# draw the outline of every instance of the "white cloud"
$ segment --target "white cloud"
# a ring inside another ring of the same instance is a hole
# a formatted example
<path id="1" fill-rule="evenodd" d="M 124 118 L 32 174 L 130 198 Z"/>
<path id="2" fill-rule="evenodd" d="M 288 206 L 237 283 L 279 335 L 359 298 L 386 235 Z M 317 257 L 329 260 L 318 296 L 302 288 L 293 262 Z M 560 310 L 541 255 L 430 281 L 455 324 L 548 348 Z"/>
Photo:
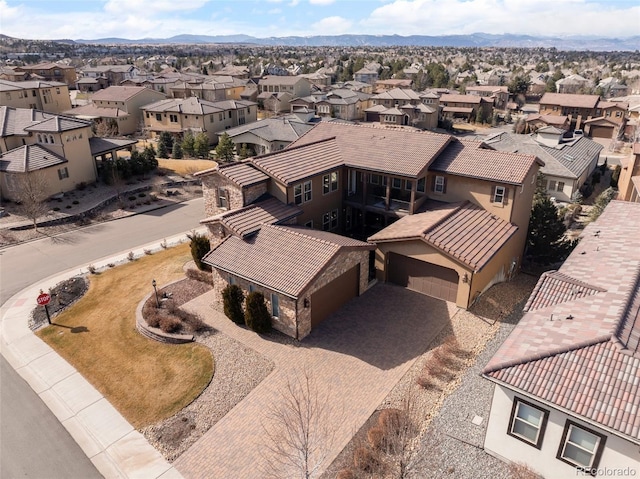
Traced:
<path id="1" fill-rule="evenodd" d="M 210 0 L 182 0 L 178 1 L 172 0 L 108 0 L 104 7 L 105 12 L 117 15 L 119 14 L 137 12 L 144 12 L 148 15 L 155 15 L 162 12 L 183 11 L 195 10 L 201 8 L 207 4 Z"/>
<path id="2" fill-rule="evenodd" d="M 324 6 L 332 4 L 336 0 L 309 0 L 309 3 L 313 5 L 320 5 Z"/>
<path id="3" fill-rule="evenodd" d="M 348 33 L 352 26 L 352 22 L 340 16 L 333 16 L 324 18 L 317 22 L 311 25 L 312 34 L 323 35 L 331 35 Z"/>
<path id="4" fill-rule="evenodd" d="M 282 13 L 282 9 L 280 8 L 275 8 L 267 11 L 267 13 L 272 15 Z"/>
<path id="5" fill-rule="evenodd" d="M 288 5 L 288 6 L 293 7 L 297 6 L 299 4 L 299 0 L 291 0 L 289 4 Z"/>
<path id="6" fill-rule="evenodd" d="M 377 33 L 420 34 L 427 35 L 485 33 L 515 33 L 550 36 L 585 35 L 628 36 L 637 34 L 640 15 L 640 6 L 621 8 L 605 3 L 594 3 L 582 0 L 397 0 L 374 9 L 368 17 L 360 22 L 360 31 L 364 32 L 368 30 Z"/>

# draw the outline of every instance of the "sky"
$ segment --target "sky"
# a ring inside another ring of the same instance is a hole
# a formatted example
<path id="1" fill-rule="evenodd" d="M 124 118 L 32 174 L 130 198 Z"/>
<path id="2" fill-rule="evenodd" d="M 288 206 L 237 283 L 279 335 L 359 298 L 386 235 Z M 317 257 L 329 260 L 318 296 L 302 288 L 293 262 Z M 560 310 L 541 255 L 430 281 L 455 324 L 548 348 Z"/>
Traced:
<path id="1" fill-rule="evenodd" d="M 0 33 L 14 37 L 29 39 L 92 39 L 114 37 L 133 39 L 148 38 L 165 38 L 180 34 L 221 35 L 244 34 L 256 37 L 358 34 L 437 35 L 483 33 L 510 33 L 546 36 L 589 35 L 612 37 L 626 37 L 640 34 L 640 0 L 59 0 L 0 0 Z"/>

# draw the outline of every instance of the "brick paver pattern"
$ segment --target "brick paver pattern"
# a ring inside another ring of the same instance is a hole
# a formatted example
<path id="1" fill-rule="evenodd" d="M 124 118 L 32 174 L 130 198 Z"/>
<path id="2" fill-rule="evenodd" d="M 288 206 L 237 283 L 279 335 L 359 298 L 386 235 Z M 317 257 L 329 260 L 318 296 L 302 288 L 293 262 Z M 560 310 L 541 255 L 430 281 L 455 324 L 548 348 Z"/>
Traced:
<path id="1" fill-rule="evenodd" d="M 287 378 L 305 368 L 311 372 L 320 396 L 327 395 L 333 412 L 331 426 L 336 436 L 322 466 L 324 471 L 380 404 L 417 358 L 427 350 L 434 337 L 447 325 L 458 310 L 454 304 L 438 300 L 392 285 L 378 284 L 359 297 L 352 300 L 313 330 L 305 340 L 295 345 L 271 341 L 233 323 L 221 313 L 212 308 L 213 294 L 208 293 L 188 302 L 185 308 L 200 315 L 210 325 L 274 361 L 275 370 L 173 464 L 187 478 L 251 479 L 261 477 L 260 468 L 266 437 L 263 429 L 264 413 L 287 384 Z"/>

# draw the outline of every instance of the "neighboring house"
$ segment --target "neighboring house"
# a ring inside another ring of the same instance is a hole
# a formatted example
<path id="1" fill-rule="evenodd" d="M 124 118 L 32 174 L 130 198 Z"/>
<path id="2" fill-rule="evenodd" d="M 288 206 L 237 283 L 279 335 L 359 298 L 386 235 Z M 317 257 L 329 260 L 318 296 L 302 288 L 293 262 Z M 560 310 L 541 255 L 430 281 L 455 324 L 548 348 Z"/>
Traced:
<path id="1" fill-rule="evenodd" d="M 278 201 L 282 208 L 293 205 L 302 211 L 294 216 L 299 225 L 372 240 L 379 244 L 375 263 L 378 279 L 396 283 L 439 298 L 453 301 L 465 309 L 490 285 L 510 277 L 518 268 L 523 251 L 537 172 L 541 163 L 533 156 L 498 152 L 487 148 L 482 143 L 462 141 L 448 135 L 323 121 L 282 151 L 252 158 L 244 162 L 225 165 L 201 173 L 207 216 L 215 218 L 259 202 L 266 194 Z M 423 234 L 434 233 L 425 241 L 415 237 L 415 231 L 422 228 Z M 212 245 L 220 241 L 220 235 L 212 234 Z M 455 244 L 465 244 L 459 250 Z"/>
<path id="2" fill-rule="evenodd" d="M 293 114 L 287 115 L 283 117 L 264 119 L 226 130 L 226 132 L 234 143 L 239 151 L 242 145 L 246 145 L 255 154 L 264 154 L 282 150 L 312 128 L 317 124 L 312 113 L 307 115 Z"/>
<path id="3" fill-rule="evenodd" d="M 38 64 L 15 67 L 15 72 L 27 72 L 30 80 L 40 80 L 48 82 L 60 82 L 65 84 L 69 87 L 74 86 L 77 79 L 76 69 L 72 66 L 58 63 L 44 62 Z"/>
<path id="4" fill-rule="evenodd" d="M 349 121 L 360 120 L 364 118 L 364 112 L 369 104 L 370 95 L 346 89 L 335 89 L 323 94 L 304 97 L 291 100 L 290 104 L 293 111 L 302 107 L 305 107 L 311 111 L 315 111 L 318 116 L 336 118 Z"/>
<path id="5" fill-rule="evenodd" d="M 619 79 L 613 77 L 609 77 L 602 80 L 598 83 L 597 88 L 602 89 L 602 96 L 606 98 L 610 98 L 614 97 L 625 96 L 629 94 L 629 87 L 626 85 L 621 83 Z"/>
<path id="6" fill-rule="evenodd" d="M 412 90 L 396 88 L 373 96 L 370 100 L 373 105 L 365 111 L 365 122 L 378 122 L 382 125 L 406 125 L 424 129 L 435 129 L 438 124 L 438 112 L 439 98 L 436 94 L 429 92 L 418 93 Z"/>
<path id="7" fill-rule="evenodd" d="M 209 75 L 214 76 L 228 76 L 239 79 L 244 80 L 248 80 L 250 72 L 248 67 L 240 65 L 239 66 L 233 65 L 227 65 L 217 71 L 209 72 Z"/>
<path id="8" fill-rule="evenodd" d="M 94 78 L 101 78 L 106 79 L 107 86 L 119 86 L 123 81 L 132 79 L 139 76 L 139 71 L 137 67 L 128 64 L 126 65 L 99 65 L 94 67 L 88 66 L 82 68 L 81 73 L 83 77 Z"/>
<path id="9" fill-rule="evenodd" d="M 483 370 L 483 376 L 495 384 L 484 444 L 485 451 L 505 461 L 524 464 L 547 479 L 561 479 L 579 476 L 635 476 L 640 463 L 640 388 L 640 224 L 640 204 L 612 201 L 599 218 L 584 229 L 579 244 L 559 269 L 542 274 L 528 301 L 523 317 Z"/>
<path id="10" fill-rule="evenodd" d="M 52 114 L 37 110 L 0 106 L 0 193 L 3 198 L 11 200 L 15 199 L 15 189 L 20 186 L 18 178 L 23 175 L 38 171 L 46 180 L 45 193 L 49 196 L 72 190 L 80 183 L 88 183 L 96 181 L 98 173 L 93 158 L 89 141 L 91 134 L 91 122 Z"/>
<path id="11" fill-rule="evenodd" d="M 24 71 L 16 71 L 17 67 L 9 66 L 0 66 L 0 80 L 6 80 L 14 82 L 19 82 L 28 80 L 29 73 Z"/>
<path id="12" fill-rule="evenodd" d="M 104 77 L 82 77 L 76 81 L 76 86 L 77 90 L 83 93 L 89 93 L 97 91 L 108 87 L 108 80 Z"/>
<path id="13" fill-rule="evenodd" d="M 604 147 L 598 143 L 583 136 L 564 138 L 564 131 L 551 126 L 538 129 L 536 133 L 529 135 L 521 135 L 504 132 L 489 135 L 484 141 L 486 145 L 499 151 L 513 152 L 534 155 L 542 160 L 545 165 L 539 170 L 545 177 L 547 194 L 559 201 L 571 202 L 573 196 L 587 180 L 597 166 L 600 153 Z"/>
<path id="14" fill-rule="evenodd" d="M 577 74 L 573 74 L 566 77 L 556 81 L 556 85 L 557 93 L 564 94 L 576 94 L 583 93 L 592 89 L 593 83 L 589 80 Z"/>
<path id="15" fill-rule="evenodd" d="M 117 130 L 116 135 L 129 135 L 141 130 L 143 123 L 143 116 L 141 108 L 155 101 L 167 98 L 164 94 L 145 87 L 111 86 L 92 95 L 91 104 L 67 110 L 65 114 L 72 115 L 79 118 L 92 119 L 97 123 L 106 121 L 111 130 Z"/>
<path id="16" fill-rule="evenodd" d="M 465 93 L 467 95 L 474 95 L 493 100 L 493 107 L 502 110 L 506 110 L 509 97 L 508 86 L 474 86 L 470 85 L 466 86 Z"/>
<path id="17" fill-rule="evenodd" d="M 0 105 L 17 108 L 36 109 L 51 113 L 61 113 L 71 108 L 71 101 L 67 84 L 59 82 L 33 81 L 35 80 L 15 82 L 6 80 L 0 80 Z"/>
<path id="18" fill-rule="evenodd" d="M 560 115 L 541 115 L 536 113 L 532 113 L 523 118 L 528 127 L 528 131 L 534 132 L 541 128 L 552 126 L 562 130 L 568 131 L 570 126 L 569 117 Z"/>
<path id="19" fill-rule="evenodd" d="M 362 68 L 354 73 L 354 81 L 359 82 L 366 83 L 371 85 L 375 85 L 379 78 L 379 70 L 381 69 L 381 65 L 377 62 L 373 62 L 366 65 Z"/>
<path id="20" fill-rule="evenodd" d="M 216 75 L 203 81 L 191 82 L 179 82 L 167 87 L 172 98 L 184 98 L 195 97 L 209 101 L 234 100 L 240 100 L 243 92 L 246 86 L 247 81 L 233 77 Z"/>
<path id="21" fill-rule="evenodd" d="M 295 98 L 309 96 L 311 93 L 311 83 L 305 78 L 298 76 L 267 76 L 260 79 L 258 85 L 258 101 L 263 103 L 266 109 L 281 112 L 287 112 L 291 110 L 290 101 Z"/>
<path id="22" fill-rule="evenodd" d="M 151 133 L 152 137 L 156 137 L 162 132 L 168 132 L 179 137 L 189 130 L 196 135 L 202 132 L 207 134 L 210 144 L 217 144 L 219 134 L 223 131 L 237 126 L 255 122 L 257 118 L 257 105 L 253 102 L 229 100 L 211 102 L 194 97 L 190 97 L 186 99 L 166 99 L 148 104 L 142 107 L 145 128 Z"/>
<path id="23" fill-rule="evenodd" d="M 406 79 L 399 79 L 377 80 L 375 83 L 375 91 L 379 92 L 396 89 L 411 89 L 413 85 L 413 80 L 408 78 Z"/>
<path id="24" fill-rule="evenodd" d="M 633 146 L 631 155 L 621 160 L 621 170 L 618 182 L 618 187 L 619 191 L 618 198 L 620 200 L 635 202 L 640 203 L 640 143 L 635 142 Z"/>
<path id="25" fill-rule="evenodd" d="M 321 89 L 323 89 L 330 86 L 332 82 L 332 76 L 324 73 L 315 72 L 308 74 L 301 74 L 300 76 L 310 81 L 310 83 Z"/>
<path id="26" fill-rule="evenodd" d="M 483 118 L 487 119 L 491 118 L 492 112 L 492 101 L 476 95 L 442 94 L 440 97 L 440 113 L 442 118 L 455 121 L 460 120 L 468 122 L 472 122 L 476 120 L 479 110 L 482 111 Z"/>

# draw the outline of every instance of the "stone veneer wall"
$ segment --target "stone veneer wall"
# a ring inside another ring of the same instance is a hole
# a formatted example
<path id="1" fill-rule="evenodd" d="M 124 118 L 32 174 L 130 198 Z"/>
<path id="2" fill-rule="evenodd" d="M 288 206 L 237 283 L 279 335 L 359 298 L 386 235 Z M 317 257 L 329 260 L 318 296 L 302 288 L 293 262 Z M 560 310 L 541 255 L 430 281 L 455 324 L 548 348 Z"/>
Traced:
<path id="1" fill-rule="evenodd" d="M 307 336 L 311 330 L 311 309 L 314 305 L 310 303 L 310 308 L 304 308 L 304 298 L 310 298 L 313 293 L 338 277 L 356 265 L 360 263 L 360 277 L 359 294 L 363 294 L 368 287 L 369 250 L 353 250 L 343 252 L 338 254 L 304 294 L 297 300 L 258 285 L 254 285 L 255 290 L 264 294 L 267 307 L 271 312 L 271 293 L 278 293 L 280 316 L 273 319 L 273 328 L 283 333 L 300 340 Z M 228 284 L 228 273 L 214 269 L 212 273 L 214 285 L 215 301 L 222 310 L 222 291 Z M 234 276 L 235 283 L 245 292 L 245 298 L 249 291 L 249 281 Z"/>
<path id="2" fill-rule="evenodd" d="M 266 182 L 261 183 L 245 188 L 240 187 L 226 178 L 216 173 L 202 177 L 202 183 L 204 203 L 205 215 L 210 216 L 216 215 L 226 211 L 234 210 L 240 208 L 249 204 L 263 194 L 267 192 L 267 187 Z M 218 193 L 219 189 L 224 189 L 226 193 L 228 208 L 221 208 L 218 203 Z"/>

